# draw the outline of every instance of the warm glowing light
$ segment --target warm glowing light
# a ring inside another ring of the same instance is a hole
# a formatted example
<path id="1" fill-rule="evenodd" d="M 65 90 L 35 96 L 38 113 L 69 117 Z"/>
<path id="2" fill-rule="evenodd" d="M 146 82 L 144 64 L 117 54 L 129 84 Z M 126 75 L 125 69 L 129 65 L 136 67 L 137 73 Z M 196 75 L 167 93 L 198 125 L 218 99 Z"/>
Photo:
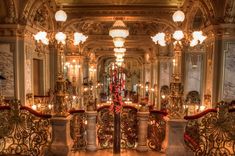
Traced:
<path id="1" fill-rule="evenodd" d="M 121 47 L 117 48 L 119 47 L 115 47 L 114 50 L 114 52 L 121 53 L 125 53 L 126 52 L 126 48 Z"/>
<path id="2" fill-rule="evenodd" d="M 113 40 L 115 48 L 116 47 L 123 47 L 125 42 L 124 38 L 114 38 Z"/>
<path id="3" fill-rule="evenodd" d="M 190 43 L 191 48 L 192 47 L 197 45 L 198 43 L 199 42 L 195 39 L 192 39 Z"/>
<path id="4" fill-rule="evenodd" d="M 67 15 L 65 11 L 61 10 L 60 10 L 56 12 L 55 15 L 55 20 L 58 22 L 65 22 L 67 19 Z"/>
<path id="5" fill-rule="evenodd" d="M 165 33 L 159 33 L 154 36 L 150 38 L 152 38 L 152 40 L 156 43 L 154 44 L 158 44 L 162 46 L 166 46 L 165 35 Z"/>
<path id="6" fill-rule="evenodd" d="M 174 32 L 173 37 L 175 40 L 179 41 L 184 38 L 184 36 L 183 31 L 179 30 L 178 30 Z"/>
<path id="7" fill-rule="evenodd" d="M 199 107 L 199 111 L 204 111 L 206 107 L 207 106 L 202 105 Z"/>
<path id="8" fill-rule="evenodd" d="M 174 59 L 171 61 L 173 62 L 173 66 L 176 66 L 176 60 Z"/>
<path id="9" fill-rule="evenodd" d="M 38 32 L 35 36 L 34 34 L 34 39 L 38 42 L 40 42 L 40 40 L 43 44 L 48 45 L 49 43 L 49 41 L 47 37 L 47 33 L 43 31 Z"/>
<path id="10" fill-rule="evenodd" d="M 37 110 L 37 106 L 34 104 L 33 103 L 32 108 L 33 110 Z"/>
<path id="11" fill-rule="evenodd" d="M 115 54 L 116 58 L 122 58 L 126 55 L 123 53 L 118 53 L 116 52 Z"/>
<path id="12" fill-rule="evenodd" d="M 83 43 L 87 40 L 88 36 L 86 36 L 81 33 L 76 32 L 75 34 L 74 32 L 74 45 L 80 45 L 78 44 Z"/>
<path id="13" fill-rule="evenodd" d="M 167 97 L 164 95 L 161 96 L 163 100 L 164 99 Z"/>
<path id="14" fill-rule="evenodd" d="M 183 12 L 180 10 L 176 11 L 173 15 L 172 18 L 174 22 L 183 22 L 185 18 L 185 16 L 184 12 Z"/>
<path id="15" fill-rule="evenodd" d="M 201 44 L 206 38 L 207 37 L 203 35 L 202 32 L 203 31 L 194 31 L 192 35 L 193 37 L 193 39 L 200 41 Z"/>
<path id="16" fill-rule="evenodd" d="M 58 32 L 57 34 L 56 32 L 55 39 L 56 39 L 58 44 L 60 43 L 65 44 L 66 36 L 63 32 Z"/>
<path id="17" fill-rule="evenodd" d="M 109 35 L 113 38 L 125 38 L 129 35 L 129 31 L 126 26 L 122 20 L 119 20 L 115 21 L 115 22 L 109 32 Z"/>
<path id="18" fill-rule="evenodd" d="M 52 105 L 50 103 L 48 106 L 49 109 L 52 109 Z"/>
<path id="19" fill-rule="evenodd" d="M 88 87 L 87 89 L 85 86 L 84 91 L 88 91 Z"/>

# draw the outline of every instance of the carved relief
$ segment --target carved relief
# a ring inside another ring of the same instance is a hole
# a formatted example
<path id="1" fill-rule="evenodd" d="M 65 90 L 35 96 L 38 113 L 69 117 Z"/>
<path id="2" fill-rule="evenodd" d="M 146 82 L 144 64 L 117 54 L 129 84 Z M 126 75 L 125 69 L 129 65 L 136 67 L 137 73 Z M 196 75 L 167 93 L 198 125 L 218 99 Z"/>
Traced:
<path id="1" fill-rule="evenodd" d="M 5 2 L 7 6 L 8 14 L 6 18 L 5 19 L 5 23 L 16 23 L 17 21 L 16 13 L 14 1 L 12 0 L 5 0 Z"/>
<path id="2" fill-rule="evenodd" d="M 131 23 L 127 23 L 129 30 L 131 35 L 153 35 L 158 32 L 166 30 L 171 30 L 171 27 L 163 23 L 151 22 L 133 22 Z"/>
<path id="3" fill-rule="evenodd" d="M 233 0 L 229 0 L 227 3 L 225 12 L 224 21 L 226 23 L 234 23 L 235 21 L 235 12 L 234 14 L 235 8 L 235 1 Z"/>
<path id="4" fill-rule="evenodd" d="M 42 5 L 36 12 L 35 17 L 34 15 L 34 20 L 32 21 L 36 22 L 36 24 L 41 26 L 45 28 L 48 28 L 48 23 L 49 13 L 46 8 L 46 6 Z"/>
<path id="5" fill-rule="evenodd" d="M 112 24 L 111 22 L 107 23 L 108 22 L 99 22 L 93 21 L 87 20 L 89 21 L 85 21 L 77 22 L 67 27 L 66 30 L 69 30 L 81 32 L 87 35 L 108 35 L 109 29 L 111 28 Z"/>
<path id="6" fill-rule="evenodd" d="M 113 22 L 110 21 L 106 22 L 96 21 L 86 20 L 84 21 L 79 21 L 73 24 L 68 26 L 66 29 L 68 31 L 77 31 L 85 33 L 87 35 L 108 35 L 109 31 L 109 30 L 112 26 Z M 127 26 L 129 29 L 130 35 L 152 35 L 159 31 L 170 30 L 172 29 L 172 27 L 165 23 L 159 23 L 150 21 L 150 22 L 145 21 L 139 22 L 132 22 L 128 21 L 130 22 L 125 22 Z"/>

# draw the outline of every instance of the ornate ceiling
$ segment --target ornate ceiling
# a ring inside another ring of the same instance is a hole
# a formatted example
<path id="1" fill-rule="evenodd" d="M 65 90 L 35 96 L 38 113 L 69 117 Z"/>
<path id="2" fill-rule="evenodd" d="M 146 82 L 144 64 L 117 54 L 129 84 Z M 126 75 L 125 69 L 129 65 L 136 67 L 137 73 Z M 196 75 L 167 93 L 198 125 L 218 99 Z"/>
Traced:
<path id="1" fill-rule="evenodd" d="M 185 0 L 56 0 L 57 4 L 61 5 L 148 5 L 165 6 L 177 6 L 178 4 L 183 2 Z"/>
<path id="2" fill-rule="evenodd" d="M 107 34 L 110 28 L 116 19 L 122 19 L 126 24 L 129 29 L 130 33 L 125 44 L 127 48 L 127 55 L 136 55 L 143 56 L 148 53 L 153 56 L 157 53 L 161 55 L 169 55 L 169 50 L 160 51 L 149 37 L 161 31 L 171 31 L 175 30 L 177 26 L 172 21 L 172 15 L 179 7 L 186 13 L 186 20 L 182 27 L 190 29 L 200 27 L 209 28 L 210 25 L 215 25 L 227 23 L 229 28 L 223 30 L 230 30 L 230 26 L 235 20 L 235 0 L 152 0 L 40 0 L 5 0 L 0 2 L 1 9 L 0 14 L 0 22 L 28 25 L 34 28 L 48 30 L 56 30 L 56 24 L 54 18 L 54 13 L 61 7 L 65 10 L 68 15 L 68 20 L 63 25 L 63 30 L 70 31 L 79 31 L 89 36 L 84 48 L 90 52 L 94 52 L 98 56 L 109 55 L 113 53 L 112 49 L 113 47 L 112 38 Z M 3 31 L 4 34 L 7 31 Z"/>
<path id="3" fill-rule="evenodd" d="M 143 57 L 145 53 L 152 53 L 149 49 L 154 49 L 155 45 L 149 37 L 153 35 L 160 31 L 172 31 L 176 25 L 172 22 L 171 17 L 174 12 L 178 6 L 182 6 L 184 4 L 184 0 L 56 0 L 57 6 L 62 6 L 68 15 L 68 22 L 64 23 L 63 29 L 67 31 L 78 31 L 90 36 L 85 44 L 86 47 L 96 54 L 97 57 L 113 54 L 113 47 L 112 38 L 108 34 L 110 29 L 116 18 L 121 18 L 125 23 L 129 29 L 130 35 L 127 39 L 125 46 L 126 46 L 127 50 L 126 56 L 130 56 L 137 55 Z"/>

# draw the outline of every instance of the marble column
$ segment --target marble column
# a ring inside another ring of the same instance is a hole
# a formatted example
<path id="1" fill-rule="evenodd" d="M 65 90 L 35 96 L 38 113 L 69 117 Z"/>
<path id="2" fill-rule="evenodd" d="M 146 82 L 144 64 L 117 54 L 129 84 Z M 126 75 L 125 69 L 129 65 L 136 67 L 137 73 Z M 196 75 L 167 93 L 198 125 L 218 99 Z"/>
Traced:
<path id="1" fill-rule="evenodd" d="M 147 133 L 148 127 L 149 111 L 147 109 L 141 108 L 139 112 L 137 113 L 138 123 L 138 142 L 137 151 L 143 152 L 148 151 L 147 142 Z"/>
<path id="2" fill-rule="evenodd" d="M 192 152 L 186 149 L 186 146 L 184 142 L 184 135 L 185 127 L 187 123 L 187 121 L 182 119 L 171 119 L 167 121 L 167 130 L 166 135 L 167 140 L 166 155 L 169 156 L 192 156 L 193 154 Z"/>
<path id="3" fill-rule="evenodd" d="M 88 111 L 86 112 L 87 116 L 87 150 L 90 151 L 95 151 L 97 150 L 96 139 L 96 122 L 97 112 L 95 111 Z"/>
<path id="4" fill-rule="evenodd" d="M 61 156 L 65 156 L 70 155 L 71 150 L 73 143 L 73 142 L 70 135 L 70 122 L 71 116 L 67 116 L 69 117 L 54 117 L 51 119 L 52 129 L 52 143 L 50 147 L 46 153 L 46 155 Z"/>

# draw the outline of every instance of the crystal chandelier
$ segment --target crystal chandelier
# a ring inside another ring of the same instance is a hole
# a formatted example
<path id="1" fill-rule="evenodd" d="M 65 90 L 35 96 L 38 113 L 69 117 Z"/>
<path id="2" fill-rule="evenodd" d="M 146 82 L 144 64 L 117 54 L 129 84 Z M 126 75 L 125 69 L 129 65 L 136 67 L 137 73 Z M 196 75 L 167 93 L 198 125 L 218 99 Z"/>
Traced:
<path id="1" fill-rule="evenodd" d="M 115 21 L 115 22 L 111 28 L 109 32 L 109 35 L 113 38 L 114 46 L 115 46 L 114 50 L 116 58 L 116 62 L 118 66 L 121 66 L 124 60 L 123 57 L 125 56 L 126 48 L 124 48 L 125 38 L 129 35 L 129 31 L 128 29 L 122 20 L 119 20 Z"/>

